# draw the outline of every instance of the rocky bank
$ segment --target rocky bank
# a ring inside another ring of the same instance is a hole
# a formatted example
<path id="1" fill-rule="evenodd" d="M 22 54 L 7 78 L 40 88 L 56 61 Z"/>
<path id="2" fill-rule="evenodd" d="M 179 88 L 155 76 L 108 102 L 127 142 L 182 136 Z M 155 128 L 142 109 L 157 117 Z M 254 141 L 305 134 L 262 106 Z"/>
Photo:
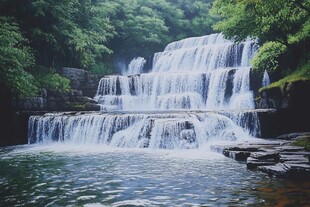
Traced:
<path id="1" fill-rule="evenodd" d="M 305 132 L 303 133 L 295 133 L 287 134 L 280 136 L 275 139 L 269 140 L 255 140 L 251 142 L 245 143 L 241 143 L 233 145 L 222 145 L 212 146 L 212 150 L 219 152 L 223 154 L 228 157 L 246 164 L 247 168 L 251 170 L 256 170 L 264 172 L 271 176 L 275 176 L 280 177 L 306 180 L 310 178 L 310 152 L 306 151 L 304 147 L 294 146 L 294 142 L 298 141 L 300 139 L 306 139 L 310 140 L 310 132 Z"/>

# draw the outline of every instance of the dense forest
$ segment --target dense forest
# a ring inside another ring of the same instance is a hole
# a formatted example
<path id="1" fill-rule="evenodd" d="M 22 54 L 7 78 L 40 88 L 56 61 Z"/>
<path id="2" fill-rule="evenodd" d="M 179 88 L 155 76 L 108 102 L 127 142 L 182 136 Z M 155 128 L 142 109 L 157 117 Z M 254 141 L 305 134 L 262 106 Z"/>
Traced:
<path id="1" fill-rule="evenodd" d="M 288 79 L 309 78 L 310 34 L 310 0 L 277 0 L 273 1 L 251 0 L 118 0 L 0 0 L 0 85 L 11 93 L 20 96 L 35 95 L 40 87 L 58 90 L 69 90 L 69 81 L 58 74 L 57 70 L 63 66 L 83 68 L 99 74 L 106 74 L 115 73 L 113 62 L 117 57 L 130 58 L 141 55 L 146 56 L 163 49 L 167 43 L 187 37 L 204 35 L 216 32 L 222 32 L 227 37 L 239 41 L 249 38 L 257 39 L 260 46 L 259 52 L 253 61 L 253 67 L 257 70 L 273 72 L 278 79 L 291 74 Z"/>
<path id="2" fill-rule="evenodd" d="M 0 46 L 1 54 L 0 58 L 1 76 L 1 82 L 15 93 L 22 95 L 34 95 L 39 87 L 44 87 L 59 90 L 66 90 L 68 86 L 68 81 L 57 74 L 57 69 L 65 66 L 83 68 L 94 72 L 103 74 L 114 73 L 113 59 L 117 57 L 125 57 L 129 58 L 140 55 L 149 55 L 162 49 L 169 42 L 191 36 L 196 36 L 213 33 L 212 25 L 217 18 L 210 16 L 211 0 L 190 0 L 186 1 L 176 0 L 116 0 L 112 1 L 106 0 L 23 0 L 0 0 Z"/>

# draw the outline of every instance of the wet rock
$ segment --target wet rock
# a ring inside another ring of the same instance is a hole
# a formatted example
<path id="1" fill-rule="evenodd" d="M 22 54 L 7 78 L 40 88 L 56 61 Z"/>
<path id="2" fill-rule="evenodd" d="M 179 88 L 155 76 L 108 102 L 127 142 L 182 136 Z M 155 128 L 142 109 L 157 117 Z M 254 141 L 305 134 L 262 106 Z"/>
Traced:
<path id="1" fill-rule="evenodd" d="M 266 141 L 259 143 L 251 144 L 251 143 L 235 145 L 225 146 L 214 146 L 213 150 L 222 153 L 226 156 L 239 161 L 246 161 L 247 168 L 251 170 L 258 170 L 268 174 L 280 177 L 292 178 L 301 179 L 310 179 L 310 164 L 309 160 L 310 156 L 310 152 L 306 152 L 303 147 L 293 146 L 289 146 L 294 140 L 288 140 Z M 309 136 L 305 133 L 290 133 L 292 134 L 284 135 L 293 139 L 298 139 L 298 137 Z"/>
<path id="2" fill-rule="evenodd" d="M 275 147 L 275 149 L 281 152 L 289 152 L 296 151 L 294 152 L 299 151 L 303 151 L 304 149 L 304 147 L 294 146 L 277 146 L 279 147 Z"/>
<path id="3" fill-rule="evenodd" d="M 256 168 L 261 171 L 270 175 L 272 175 L 280 177 L 287 177 L 288 175 L 289 168 L 285 165 L 281 163 L 279 163 L 275 165 L 274 165 L 265 166 L 267 165 L 259 166 Z"/>
<path id="4" fill-rule="evenodd" d="M 290 151 L 288 152 L 281 152 L 281 155 L 301 155 L 305 156 L 310 157 L 310 152 L 302 151 L 291 151 L 293 152 Z"/>
<path id="5" fill-rule="evenodd" d="M 224 150 L 223 153 L 225 156 L 233 159 L 237 161 L 246 161 L 249 156 L 250 156 L 251 152 L 247 151 L 236 151 Z"/>
<path id="6" fill-rule="evenodd" d="M 247 168 L 253 170 L 258 168 L 258 166 L 274 165 L 277 163 L 272 159 L 267 159 L 261 160 L 263 159 L 257 159 L 250 157 L 248 157 L 246 161 Z"/>
<path id="7" fill-rule="evenodd" d="M 302 155 L 282 155 L 281 153 L 280 160 L 281 162 L 288 163 L 304 164 L 305 164 L 309 163 L 309 159 Z"/>
<path id="8" fill-rule="evenodd" d="M 100 111 L 100 106 L 96 104 L 92 103 L 86 103 L 85 106 L 85 110 L 88 111 Z"/>
<path id="9" fill-rule="evenodd" d="M 279 152 L 275 151 L 271 151 L 267 152 L 255 152 L 251 153 L 250 157 L 257 159 L 263 159 L 265 160 L 268 159 L 266 160 L 270 159 L 275 161 L 279 161 L 280 159 L 280 157 Z"/>
<path id="10" fill-rule="evenodd" d="M 230 151 L 244 151 L 255 152 L 260 151 L 258 150 L 262 147 L 261 146 L 251 145 L 241 145 L 237 146 L 227 147 L 226 149 Z"/>
<path id="11" fill-rule="evenodd" d="M 301 176 L 310 177 L 310 165 L 306 164 L 283 164 L 288 168 L 289 168 L 290 177 L 291 176 Z"/>
<path id="12" fill-rule="evenodd" d="M 290 140 L 296 138 L 300 136 L 310 136 L 310 132 L 298 132 L 300 133 L 295 133 L 285 134 L 277 137 L 277 139 Z"/>

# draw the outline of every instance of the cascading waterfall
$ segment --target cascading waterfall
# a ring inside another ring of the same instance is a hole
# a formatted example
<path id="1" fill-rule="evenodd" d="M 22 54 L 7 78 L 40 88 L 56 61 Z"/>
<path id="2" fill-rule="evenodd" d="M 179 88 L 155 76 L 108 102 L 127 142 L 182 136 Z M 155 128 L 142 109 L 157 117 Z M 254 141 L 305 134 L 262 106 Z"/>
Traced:
<path id="1" fill-rule="evenodd" d="M 262 83 L 262 87 L 266 87 L 266 86 L 270 85 L 270 80 L 268 72 L 265 70 L 263 76 Z"/>
<path id="2" fill-rule="evenodd" d="M 146 61 L 147 60 L 142 57 L 137 57 L 135 58 L 129 63 L 128 68 L 126 71 L 122 71 L 122 75 L 131 75 L 140 74 L 143 70 L 144 66 L 146 62 Z"/>
<path id="3" fill-rule="evenodd" d="M 196 38 L 190 38 L 171 43 L 167 46 L 163 52 L 155 54 L 153 60 L 153 67 L 150 73 L 138 74 L 130 76 L 111 76 L 102 78 L 99 85 L 97 94 L 95 98 L 102 106 L 102 110 L 108 110 L 113 109 L 130 111 L 135 110 L 166 110 L 189 109 L 209 110 L 224 109 L 254 109 L 253 96 L 250 90 L 250 67 L 249 63 L 257 48 L 255 41 L 248 41 L 236 44 L 231 41 L 224 39 L 222 34 L 215 34 Z M 134 65 L 140 59 L 136 58 L 129 65 Z M 233 89 L 230 87 L 229 80 L 232 80 Z"/>
<path id="4" fill-rule="evenodd" d="M 72 115 L 64 113 L 56 114 L 47 114 L 43 116 L 32 116 L 29 121 L 29 143 L 50 143 L 55 141 L 78 144 L 104 144 L 119 147 L 141 147 L 172 149 L 181 149 L 196 148 L 204 144 L 210 140 L 218 139 L 222 140 L 233 141 L 240 137 L 245 138 L 249 136 L 242 126 L 238 126 L 234 121 L 223 114 L 214 112 L 167 112 L 161 114 L 153 113 L 145 114 L 147 113 L 106 114 L 94 113 L 82 115 Z"/>
<path id="5" fill-rule="evenodd" d="M 34 116 L 29 119 L 29 143 L 41 142 L 46 143 L 57 141 L 69 143 L 90 144 L 102 144 L 120 147 L 129 147 L 175 149 L 197 148 L 211 141 L 218 140 L 232 141 L 259 135 L 259 124 L 254 107 L 253 94 L 250 88 L 250 60 L 257 49 L 256 41 L 249 40 L 238 44 L 224 38 L 222 34 L 214 34 L 206 36 L 189 38 L 168 44 L 164 51 L 154 54 L 152 70 L 148 73 L 141 73 L 146 60 L 140 57 L 133 59 L 122 76 L 118 75 L 105 76 L 100 81 L 95 99 L 101 106 L 101 113 L 90 113 L 81 115 L 55 114 L 48 114 L 44 116 Z"/>

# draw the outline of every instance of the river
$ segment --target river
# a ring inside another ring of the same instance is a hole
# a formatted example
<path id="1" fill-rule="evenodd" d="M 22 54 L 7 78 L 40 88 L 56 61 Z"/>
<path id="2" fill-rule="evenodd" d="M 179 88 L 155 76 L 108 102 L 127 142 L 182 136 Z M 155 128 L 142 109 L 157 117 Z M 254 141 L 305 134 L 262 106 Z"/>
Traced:
<path id="1" fill-rule="evenodd" d="M 270 177 L 260 172 L 251 171 L 247 170 L 245 165 L 203 148 L 198 149 L 176 150 L 128 149 L 94 145 L 50 144 L 51 145 L 36 144 L 11 147 L 0 148 L 0 206 L 119 206 L 310 206 L 310 182 L 301 182 Z"/>

